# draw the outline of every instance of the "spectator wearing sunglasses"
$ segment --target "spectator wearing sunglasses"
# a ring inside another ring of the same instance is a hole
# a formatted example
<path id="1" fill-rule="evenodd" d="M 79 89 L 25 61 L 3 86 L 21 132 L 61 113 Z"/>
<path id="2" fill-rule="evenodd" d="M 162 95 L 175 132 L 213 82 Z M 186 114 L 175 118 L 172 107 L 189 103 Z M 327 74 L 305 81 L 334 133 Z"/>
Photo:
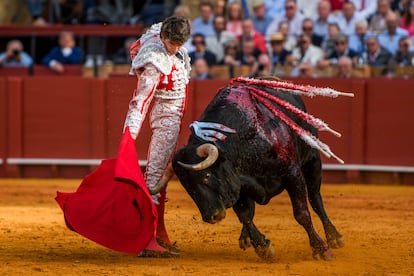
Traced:
<path id="1" fill-rule="evenodd" d="M 389 65 L 388 65 L 390 69 L 393 69 L 398 66 L 413 66 L 414 64 L 414 52 L 410 50 L 412 46 L 412 42 L 409 38 L 405 37 L 404 37 L 399 40 L 399 48 L 396 53 L 397 54 L 393 55 L 389 61 Z"/>
<path id="2" fill-rule="evenodd" d="M 207 49 L 206 48 L 206 44 L 204 35 L 200 33 L 196 33 L 192 35 L 192 45 L 194 46 L 194 50 L 189 52 L 189 56 L 191 60 L 191 65 L 193 65 L 196 60 L 200 58 L 202 58 L 207 62 L 208 66 L 212 66 L 216 64 L 217 62 L 216 55 L 211 51 Z"/>
<path id="3" fill-rule="evenodd" d="M 266 31 L 266 36 L 267 40 L 270 40 L 271 35 L 278 31 L 279 22 L 284 21 L 288 22 L 289 26 L 289 36 L 296 38 L 302 33 L 301 26 L 302 26 L 302 22 L 305 18 L 303 14 L 299 11 L 295 0 L 286 0 L 285 5 L 285 14 L 281 17 L 276 17 L 268 27 Z"/>
<path id="4" fill-rule="evenodd" d="M 329 66 L 336 65 L 337 65 L 338 61 L 339 58 L 343 56 L 349 57 L 352 61 L 354 65 L 355 63 L 356 65 L 359 54 L 355 51 L 349 48 L 348 38 L 346 35 L 342 34 L 338 34 L 335 38 L 335 50 L 328 56 L 318 62 L 318 67 L 321 68 L 325 68 Z"/>
<path id="5" fill-rule="evenodd" d="M 323 37 L 318 35 L 314 32 L 314 24 L 311 18 L 305 18 L 302 23 L 302 33 L 304 33 L 310 36 L 311 37 L 311 41 L 313 45 L 320 47 L 322 43 L 323 39 Z"/>

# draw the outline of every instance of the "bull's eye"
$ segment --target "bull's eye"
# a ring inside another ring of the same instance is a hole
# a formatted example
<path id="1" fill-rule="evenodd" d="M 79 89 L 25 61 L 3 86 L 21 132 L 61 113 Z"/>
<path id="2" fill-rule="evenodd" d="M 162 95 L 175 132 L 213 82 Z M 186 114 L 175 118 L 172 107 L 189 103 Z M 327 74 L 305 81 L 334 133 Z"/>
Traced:
<path id="1" fill-rule="evenodd" d="M 205 184 L 209 184 L 209 179 L 211 175 L 210 173 L 207 173 L 203 179 L 203 183 Z"/>

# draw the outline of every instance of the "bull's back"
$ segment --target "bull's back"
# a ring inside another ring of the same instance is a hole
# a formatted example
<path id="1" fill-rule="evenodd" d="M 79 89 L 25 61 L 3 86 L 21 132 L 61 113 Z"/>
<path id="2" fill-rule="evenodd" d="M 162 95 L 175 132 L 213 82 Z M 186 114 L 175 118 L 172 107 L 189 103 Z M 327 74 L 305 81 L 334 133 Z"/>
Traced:
<path id="1" fill-rule="evenodd" d="M 228 86 L 220 90 L 201 116 L 200 121 L 213 122 L 223 124 L 236 130 L 238 133 L 229 135 L 226 141 L 217 141 L 218 145 L 223 144 L 222 146 L 228 152 L 234 156 L 238 166 L 243 167 L 247 162 L 252 166 L 257 163 L 264 169 L 269 169 L 268 166 L 274 168 L 276 163 L 288 161 L 290 159 L 297 159 L 292 155 L 297 155 L 306 158 L 305 154 L 311 149 L 298 137 L 294 131 L 268 108 L 253 97 L 248 87 L 244 85 L 238 86 Z M 256 86 L 250 87 L 264 91 L 269 95 L 275 96 L 287 102 L 306 112 L 306 106 L 300 96 L 286 92 L 282 92 Z M 316 133 L 315 129 L 306 123 L 300 120 L 296 115 L 276 104 L 272 103 L 273 107 L 283 112 L 298 125 L 307 130 Z"/>

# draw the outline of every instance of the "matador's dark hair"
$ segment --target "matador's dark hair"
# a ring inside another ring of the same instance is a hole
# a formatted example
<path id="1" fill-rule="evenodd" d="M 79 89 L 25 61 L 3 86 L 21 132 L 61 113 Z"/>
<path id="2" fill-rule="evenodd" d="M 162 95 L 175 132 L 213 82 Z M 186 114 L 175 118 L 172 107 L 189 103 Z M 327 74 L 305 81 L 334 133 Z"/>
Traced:
<path id="1" fill-rule="evenodd" d="M 161 28 L 161 36 L 166 39 L 168 39 L 173 42 L 176 42 L 180 44 L 183 44 L 190 38 L 191 34 L 191 29 L 189 20 L 187 18 L 180 16 L 173 16 L 166 18 L 163 22 Z"/>

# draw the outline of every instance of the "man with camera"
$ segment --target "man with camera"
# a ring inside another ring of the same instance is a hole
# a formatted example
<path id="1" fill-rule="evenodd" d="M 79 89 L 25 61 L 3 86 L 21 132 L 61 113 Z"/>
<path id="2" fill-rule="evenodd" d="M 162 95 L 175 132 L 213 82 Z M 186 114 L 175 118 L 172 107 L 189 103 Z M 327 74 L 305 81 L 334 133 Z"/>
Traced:
<path id="1" fill-rule="evenodd" d="M 33 60 L 31 56 L 25 52 L 23 50 L 23 45 L 21 41 L 17 40 L 12 40 L 8 42 L 6 47 L 6 51 L 2 53 L 0 53 L 0 66 L 4 66 L 27 67 L 31 66 L 33 64 Z"/>

